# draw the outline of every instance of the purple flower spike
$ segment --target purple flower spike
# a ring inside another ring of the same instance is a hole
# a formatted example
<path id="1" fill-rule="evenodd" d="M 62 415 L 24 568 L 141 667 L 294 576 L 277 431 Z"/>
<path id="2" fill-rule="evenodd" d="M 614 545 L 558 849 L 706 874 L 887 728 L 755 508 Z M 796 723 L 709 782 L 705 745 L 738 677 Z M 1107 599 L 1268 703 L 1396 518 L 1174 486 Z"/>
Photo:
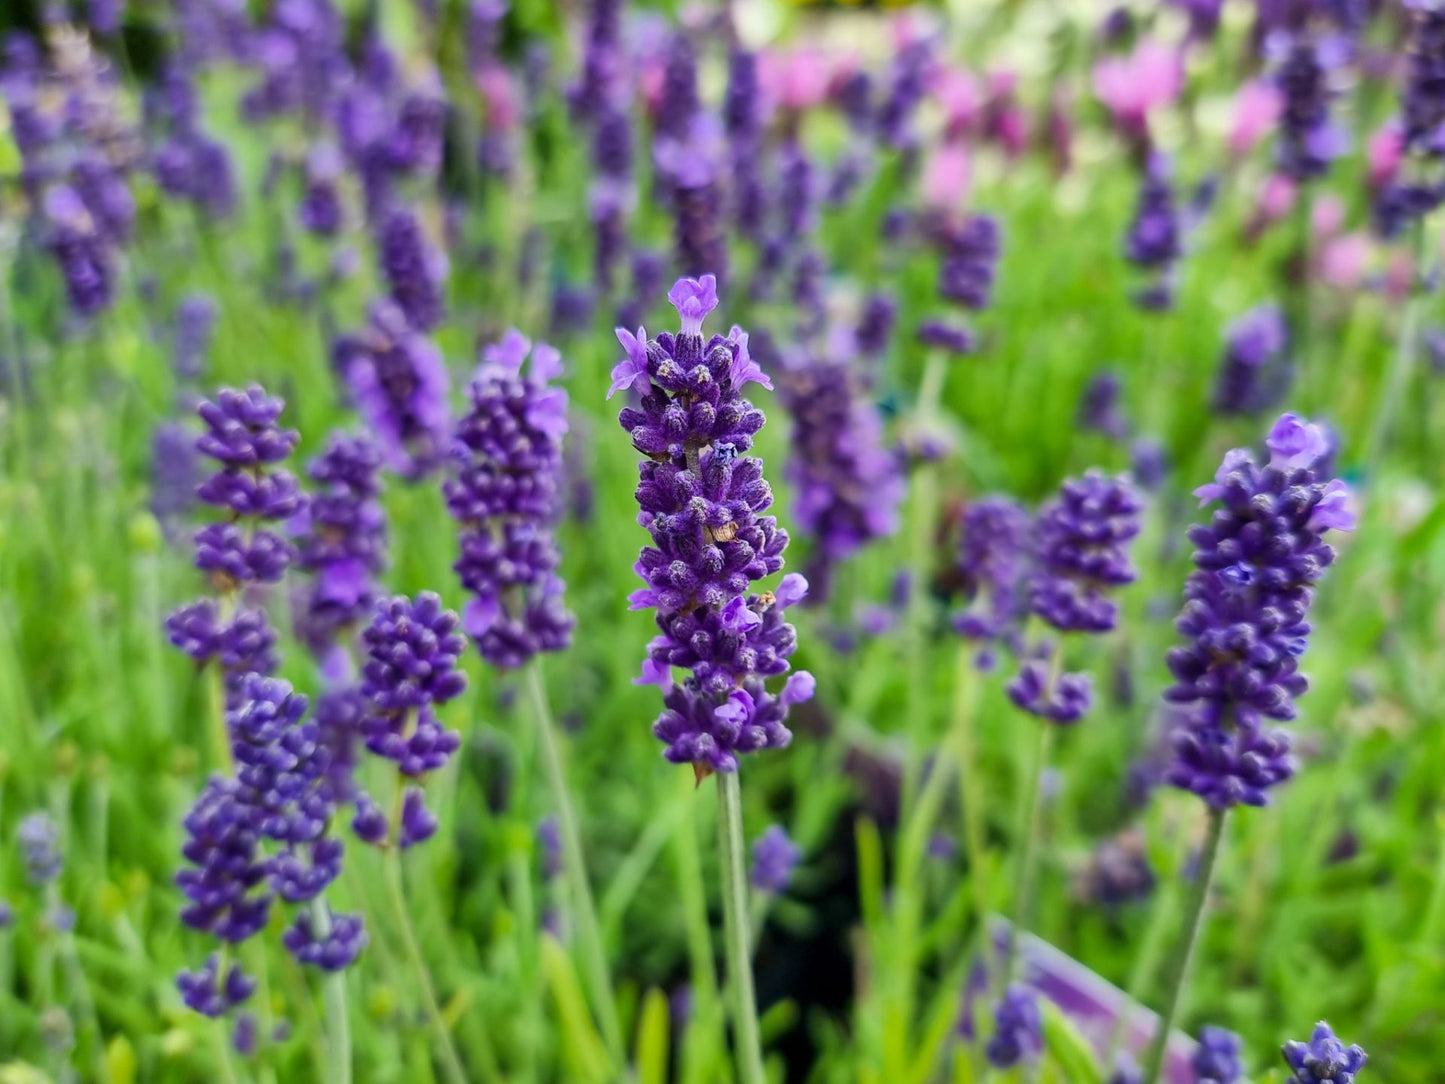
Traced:
<path id="1" fill-rule="evenodd" d="M 186 1005 L 194 1011 L 211 1018 L 220 1017 L 232 1008 L 246 1001 L 254 993 L 255 982 L 243 972 L 238 964 L 232 964 L 222 977 L 219 954 L 213 953 L 200 971 L 181 971 L 177 978 L 177 987 Z"/>
<path id="2" fill-rule="evenodd" d="M 1128 554 L 1128 545 L 1139 532 L 1142 500 L 1126 478 L 1110 478 L 1098 472 L 1089 472 L 1079 479 L 1065 482 L 1059 498 L 1040 511 L 1036 527 L 1037 570 L 1032 587 L 1031 602 L 1033 612 L 1059 631 L 1107 632 L 1115 628 L 1118 607 L 1108 596 L 1108 591 L 1133 582 L 1137 575 Z"/>
<path id="3" fill-rule="evenodd" d="M 560 560 L 552 536 L 552 525 L 559 515 L 563 462 L 561 440 L 568 428 L 566 392 L 547 383 L 560 372 L 560 355 L 544 342 L 533 347 L 519 332 L 510 331 L 499 344 L 483 350 L 484 361 L 469 389 L 471 409 L 458 425 L 453 444 L 454 476 L 444 486 L 449 511 L 461 526 L 461 557 L 453 567 L 473 597 L 466 610 L 466 627 L 484 658 L 503 668 L 518 668 L 539 652 L 566 648 L 574 621 L 562 603 L 563 585 L 555 570 Z M 521 368 L 530 351 L 530 372 L 524 375 Z"/>
<path id="4" fill-rule="evenodd" d="M 1316 1026 L 1308 1043 L 1292 1040 L 1283 1045 L 1282 1054 L 1293 1075 L 1293 1080 L 1301 1084 L 1352 1084 L 1367 1061 L 1367 1055 L 1359 1045 L 1344 1046 L 1327 1023 L 1321 1021 Z"/>
<path id="5" fill-rule="evenodd" d="M 362 691 L 379 713 L 391 715 L 447 702 L 466 689 L 466 677 L 456 666 L 466 645 L 456 613 L 443 609 L 439 595 L 424 591 L 413 600 L 399 595 L 379 603 L 371 623 L 361 636 L 368 656 L 363 666 Z"/>
<path id="6" fill-rule="evenodd" d="M 1196 525 L 1189 534 L 1197 550 L 1177 628 L 1193 642 L 1169 652 L 1168 664 L 1175 681 L 1165 698 L 1188 709 L 1174 734 L 1174 757 L 1164 776 L 1173 785 L 1192 791 L 1215 808 L 1266 804 L 1269 789 L 1288 779 L 1295 771 L 1287 733 L 1267 727 L 1267 720 L 1288 721 L 1296 716 L 1295 700 L 1309 688 L 1297 662 L 1306 649 L 1314 587 L 1334 558 L 1334 551 L 1321 537 L 1326 529 L 1350 529 L 1355 522 L 1344 483 L 1323 478 L 1317 466 L 1328 444 L 1321 428 L 1293 415 L 1284 415 L 1270 433 L 1271 462 L 1261 468 L 1246 449 L 1229 452 L 1213 484 L 1196 491 L 1203 501 L 1223 504 L 1208 525 Z"/>
<path id="7" fill-rule="evenodd" d="M 791 737 L 783 723 L 789 705 L 812 693 L 808 683 L 791 683 L 776 696 L 765 688 L 765 680 L 787 674 L 797 635 L 782 614 L 806 592 L 802 579 L 786 578 L 776 592 L 750 593 L 750 584 L 781 570 L 787 537 L 771 516 L 762 515 L 773 500 L 759 460 L 746 454 L 765 417 L 742 396 L 738 379 L 757 380 L 739 328 L 730 336 L 701 337 L 702 321 L 717 304 L 716 282 L 711 275 L 678 281 L 668 296 L 682 316 L 682 333 L 663 333 L 645 345 L 645 372 L 620 369 L 619 377 L 646 386 L 639 406 L 622 409 L 618 420 L 645 459 L 639 465 L 640 522 L 653 538 L 635 566 L 645 585 L 631 600 L 634 608 L 655 607 L 661 635 L 651 641 L 641 681 L 664 687 L 666 709 L 653 727 L 673 763 L 691 763 L 699 773 L 736 770 L 738 753 L 785 745 Z M 643 360 L 630 336 L 620 336 L 635 367 Z M 673 666 L 693 671 L 682 685 L 671 684 Z"/>

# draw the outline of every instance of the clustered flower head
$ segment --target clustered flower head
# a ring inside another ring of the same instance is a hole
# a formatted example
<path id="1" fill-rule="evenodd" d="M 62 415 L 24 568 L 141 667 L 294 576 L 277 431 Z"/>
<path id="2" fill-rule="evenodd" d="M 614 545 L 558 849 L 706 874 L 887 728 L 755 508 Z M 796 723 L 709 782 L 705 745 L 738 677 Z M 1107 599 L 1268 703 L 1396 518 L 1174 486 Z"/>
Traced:
<path id="1" fill-rule="evenodd" d="M 1199 1084 L 1236 1084 L 1243 1076 L 1243 1066 L 1241 1060 L 1242 1042 L 1237 1034 L 1222 1028 L 1207 1026 L 1200 1030 L 1199 1042 L 1190 1063 Z"/>
<path id="2" fill-rule="evenodd" d="M 1117 606 L 1110 594 L 1137 578 L 1128 548 L 1140 530 L 1141 497 L 1128 479 L 1090 471 L 1080 478 L 1065 481 L 1058 498 L 1041 508 L 1034 522 L 1029 579 L 1029 607 L 1032 614 L 1057 631 L 1097 634 L 1111 631 L 1117 624 Z M 1056 649 L 1047 645 L 1026 661 L 1007 691 L 1015 706 L 1061 725 L 1077 722 L 1092 704 L 1091 680 L 1086 673 L 1063 673 L 1050 663 Z"/>
<path id="3" fill-rule="evenodd" d="M 993 666 L 995 644 L 1002 643 L 1016 650 L 1020 646 L 1022 622 L 1029 609 L 1027 585 L 1031 523 L 1030 515 L 1014 500 L 1002 495 L 975 500 L 966 507 L 961 518 L 956 570 L 963 606 L 952 617 L 953 629 L 960 635 L 981 645 L 975 662 L 984 669 Z"/>
<path id="4" fill-rule="evenodd" d="M 1281 309 L 1271 303 L 1252 309 L 1235 320 L 1226 331 L 1226 343 L 1214 389 L 1214 410 L 1223 415 L 1240 415 L 1260 412 L 1276 406 L 1288 388 L 1292 368 L 1289 356 L 1289 330 Z"/>
<path id="5" fill-rule="evenodd" d="M 440 324 L 444 314 L 443 282 L 446 272 L 445 259 L 427 240 L 416 213 L 399 207 L 392 209 L 381 223 L 378 241 L 379 257 L 390 295 L 400 308 L 410 326 L 420 331 L 430 331 Z"/>
<path id="6" fill-rule="evenodd" d="M 775 824 L 766 829 L 754 844 L 750 877 L 752 885 L 760 891 L 775 894 L 786 891 L 801 854 L 782 826 Z"/>
<path id="7" fill-rule="evenodd" d="M 223 511 L 227 518 L 199 529 L 195 535 L 195 560 L 222 601 L 207 599 L 179 608 L 165 622 L 170 641 L 202 665 L 215 658 L 233 686 L 239 675 L 249 672 L 269 673 L 274 667 L 274 637 L 263 611 L 247 605 L 243 592 L 250 584 L 279 582 L 295 553 L 290 543 L 265 525 L 289 519 L 304 507 L 295 477 L 276 466 L 291 455 L 298 433 L 277 426 L 284 404 L 255 384 L 244 390 L 222 389 L 214 401 L 203 401 L 197 409 L 207 429 L 196 441 L 196 449 L 220 467 L 195 490 L 199 500 Z"/>
<path id="8" fill-rule="evenodd" d="M 1190 528 L 1196 568 L 1186 584 L 1186 603 L 1175 626 L 1192 642 L 1170 651 L 1167 661 L 1175 682 L 1164 695 L 1188 711 L 1174 733 L 1174 758 L 1165 776 L 1172 785 L 1194 792 L 1214 808 L 1266 804 L 1268 791 L 1294 774 L 1288 735 L 1267 723 L 1295 718 L 1295 701 L 1308 687 L 1298 663 L 1306 648 L 1314 587 L 1336 556 L 1322 536 L 1329 530 L 1351 530 L 1356 522 L 1345 483 L 1325 477 L 1319 466 L 1330 446 L 1323 428 L 1287 413 L 1275 423 L 1266 442 L 1271 458 L 1261 466 L 1245 448 L 1228 452 L 1213 482 L 1194 491 L 1203 504 L 1221 503 L 1208 524 Z"/>
<path id="9" fill-rule="evenodd" d="M 985 309 L 989 304 L 1001 250 L 1001 229 L 996 219 L 988 215 L 974 215 L 959 221 L 943 219 L 934 224 L 932 238 L 941 255 L 937 289 L 940 299 L 971 312 Z M 936 348 L 955 354 L 965 354 L 974 351 L 977 339 L 971 328 L 961 322 L 933 315 L 921 321 L 916 332 L 917 339 L 924 346 Z"/>
<path id="10" fill-rule="evenodd" d="M 869 399 L 869 379 L 846 352 L 802 353 L 779 374 L 779 397 L 794 419 L 786 475 L 796 491 L 794 510 L 802 529 L 816 541 L 806 571 L 812 597 L 817 602 L 828 596 L 833 570 L 872 540 L 894 534 L 905 486 L 898 454 L 884 443 L 883 423 L 877 406 Z"/>
<path id="11" fill-rule="evenodd" d="M 1316 1026 L 1308 1043 L 1292 1040 L 1283 1045 L 1282 1054 L 1293 1075 L 1292 1079 L 1299 1084 L 1352 1084 L 1367 1061 L 1367 1054 L 1357 1043 L 1347 1047 L 1336 1036 L 1328 1024 L 1321 1021 Z"/>
<path id="12" fill-rule="evenodd" d="M 568 428 L 566 392 L 550 384 L 562 372 L 558 351 L 544 343 L 533 344 L 513 329 L 496 345 L 487 347 L 469 390 L 470 409 L 456 427 L 452 456 L 457 471 L 444 487 L 449 511 L 461 525 L 461 556 L 453 567 L 473 598 L 464 612 L 465 627 L 483 657 L 503 668 L 521 667 L 538 652 L 562 650 L 569 643 L 574 620 L 562 604 L 563 583 L 556 573 L 559 558 L 551 528 L 558 515 L 562 474 L 562 439 Z M 528 372 L 522 372 L 530 352 Z"/>
<path id="13" fill-rule="evenodd" d="M 1008 1068 L 1041 1055 L 1043 1048 L 1042 1017 L 1036 995 L 1025 987 L 1013 983 L 1005 992 L 995 1009 L 995 1024 L 993 1034 L 986 1045 L 985 1052 L 989 1063 L 997 1068 Z"/>
<path id="14" fill-rule="evenodd" d="M 323 452 L 309 463 L 308 474 L 316 488 L 303 512 L 292 521 L 297 532 L 298 567 L 316 577 L 302 598 L 297 618 L 298 634 L 318 656 L 324 656 L 340 634 L 371 612 L 375 601 L 375 578 L 385 568 L 386 517 L 379 501 L 381 453 L 367 437 L 335 432 Z"/>
<path id="15" fill-rule="evenodd" d="M 276 898 L 288 904 L 310 904 L 340 875 L 344 844 L 329 832 L 337 804 L 328 773 L 328 751 L 315 721 L 306 718 L 307 700 L 283 681 L 253 674 L 245 676 L 227 719 L 235 768 L 233 776 L 213 775 L 185 819 L 186 840 L 181 851 L 189 866 L 178 873 L 175 881 L 188 901 L 180 916 L 186 925 L 232 944 L 249 939 L 266 927 Z M 332 915 L 324 933 L 311 912 L 300 911 L 282 939 L 297 961 L 335 971 L 352 963 L 367 941 L 359 916 Z M 182 972 L 176 983 L 189 1007 L 215 1017 L 249 998 L 255 984 L 235 964 L 222 974 L 218 957 L 212 956 L 200 972 Z"/>
<path id="16" fill-rule="evenodd" d="M 442 766 L 459 745 L 459 734 L 444 727 L 433 709 L 455 698 L 466 688 L 466 677 L 457 667 L 467 643 L 457 614 L 443 608 L 438 595 L 424 591 L 413 600 L 400 595 L 378 603 L 371 623 L 361 635 L 365 653 L 360 691 L 367 702 L 361 725 L 369 751 L 395 763 L 402 779 L 417 780 Z M 404 849 L 426 840 L 436 832 L 437 822 L 425 807 L 424 793 L 418 786 L 408 785 L 403 796 L 397 843 Z M 359 798 L 353 828 L 366 842 L 379 843 L 386 838 L 388 827 L 373 803 Z"/>
<path id="17" fill-rule="evenodd" d="M 673 763 L 692 763 L 699 772 L 737 770 L 737 753 L 785 746 L 792 736 L 783 723 L 789 706 L 812 697 L 814 680 L 804 672 L 793 674 L 777 694 L 766 689 L 766 679 L 786 675 L 797 638 L 783 611 L 806 595 L 806 579 L 794 573 L 784 577 L 775 591 L 751 592 L 751 584 L 781 570 L 788 536 L 766 512 L 773 499 L 759 459 L 746 454 L 766 419 L 741 393 L 748 382 L 771 383 L 748 352 L 748 335 L 736 326 L 725 336 L 702 337 L 702 322 L 717 305 L 716 279 L 680 279 L 667 296 L 681 316 L 681 330 L 648 339 L 645 330 L 617 332 L 627 357 L 614 368 L 610 394 L 634 388 L 642 392 L 639 405 L 623 408 L 618 419 L 644 460 L 639 464 L 639 520 L 653 538 L 634 567 L 646 585 L 631 596 L 632 608 L 656 608 L 660 634 L 651 641 L 642 679 L 664 688 L 666 709 L 653 727 Z M 672 683 L 673 666 L 693 671 L 681 684 Z"/>
<path id="18" fill-rule="evenodd" d="M 339 337 L 332 346 L 332 363 L 347 385 L 362 416 L 381 443 L 387 465 L 407 477 L 417 479 L 436 467 L 445 451 L 450 419 L 447 372 L 441 353 L 433 343 L 411 325 L 402 309 L 390 299 L 380 299 L 372 305 L 368 326 L 358 333 Z"/>

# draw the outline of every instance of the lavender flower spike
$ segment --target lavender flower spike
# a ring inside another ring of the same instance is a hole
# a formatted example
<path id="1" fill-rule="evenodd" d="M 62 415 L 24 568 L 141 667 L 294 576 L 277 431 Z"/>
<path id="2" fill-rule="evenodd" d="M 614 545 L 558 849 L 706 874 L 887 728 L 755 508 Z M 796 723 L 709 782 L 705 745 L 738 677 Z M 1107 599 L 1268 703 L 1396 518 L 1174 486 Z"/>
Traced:
<path id="1" fill-rule="evenodd" d="M 1036 995 L 1025 987 L 1012 985 L 1004 994 L 995 1011 L 995 1030 L 986 1047 L 986 1055 L 990 1064 L 998 1068 L 1008 1068 L 1039 1055 L 1043 1049 L 1042 1018 Z"/>
<path id="2" fill-rule="evenodd" d="M 444 486 L 449 512 L 461 525 L 461 555 L 454 568 L 473 597 L 465 612 L 465 626 L 483 657 L 503 668 L 519 668 L 538 652 L 565 649 L 575 621 L 562 604 L 563 583 L 555 572 L 560 559 L 550 530 L 559 513 L 563 434 L 568 430 L 566 393 L 548 383 L 562 371 L 558 351 L 543 342 L 534 346 L 514 329 L 487 350 L 469 390 L 471 409 L 457 426 L 452 455 L 458 471 Z M 529 373 L 521 371 L 530 352 Z"/>
<path id="3" fill-rule="evenodd" d="M 1327 530 L 1351 530 L 1356 522 L 1346 485 L 1338 479 L 1325 479 L 1318 465 L 1329 449 L 1323 428 L 1286 413 L 1274 424 L 1267 441 L 1271 459 L 1262 466 L 1244 448 L 1228 452 L 1213 482 L 1194 491 L 1203 504 L 1221 502 L 1210 523 L 1191 528 L 1196 568 L 1186 586 L 1186 602 L 1176 626 L 1192 643 L 1169 652 L 1168 664 L 1175 681 L 1165 697 L 1189 710 L 1174 736 L 1174 758 L 1164 777 L 1173 785 L 1194 792 L 1215 809 L 1267 803 L 1267 791 L 1294 774 L 1288 735 L 1267 725 L 1267 720 L 1289 721 L 1296 716 L 1295 701 L 1309 686 L 1297 663 L 1306 649 L 1314 587 L 1334 558 L 1334 550 L 1321 538 Z"/>
<path id="4" fill-rule="evenodd" d="M 1243 1076 L 1241 1057 L 1242 1043 L 1238 1035 L 1225 1029 L 1207 1026 L 1200 1030 L 1199 1045 L 1192 1058 L 1190 1064 L 1196 1075 L 1198 1084 L 1236 1084 Z"/>
<path id="5" fill-rule="evenodd" d="M 771 826 L 758 838 L 753 847 L 753 861 L 750 877 L 752 885 L 760 891 L 776 894 L 786 891 L 801 854 L 783 827 L 775 824 Z"/>
<path id="6" fill-rule="evenodd" d="M 1316 1025 L 1309 1042 L 1289 1041 L 1283 1045 L 1282 1054 L 1293 1074 L 1291 1079 L 1301 1084 L 1353 1084 L 1357 1075 L 1367 1062 L 1367 1054 L 1357 1043 L 1347 1048 L 1336 1036 L 1328 1024 L 1322 1021 Z"/>
<path id="7" fill-rule="evenodd" d="M 767 690 L 765 680 L 787 674 L 797 635 L 782 614 L 807 594 L 806 579 L 796 574 L 785 576 L 774 591 L 750 592 L 750 584 L 781 571 L 788 536 L 766 512 L 773 499 L 759 459 L 746 454 L 766 419 L 741 393 L 747 382 L 770 383 L 748 352 L 748 335 L 735 325 L 727 336 L 702 337 L 702 323 L 718 303 L 715 277 L 707 274 L 700 279 L 680 279 L 668 295 L 681 317 L 682 330 L 648 339 L 645 330 L 617 332 L 628 357 L 613 370 L 612 392 L 638 386 L 643 392 L 639 407 L 625 407 L 618 418 L 642 456 L 637 498 L 653 544 L 644 548 L 635 567 L 645 586 L 630 597 L 633 608 L 656 608 L 660 634 L 651 641 L 641 680 L 663 687 L 666 709 L 653 727 L 673 763 L 691 763 L 699 773 L 736 771 L 738 753 L 785 746 L 792 736 L 783 724 L 789 706 L 812 697 L 812 675 L 796 672 L 777 693 Z M 681 684 L 672 683 L 673 666 L 693 671 Z"/>

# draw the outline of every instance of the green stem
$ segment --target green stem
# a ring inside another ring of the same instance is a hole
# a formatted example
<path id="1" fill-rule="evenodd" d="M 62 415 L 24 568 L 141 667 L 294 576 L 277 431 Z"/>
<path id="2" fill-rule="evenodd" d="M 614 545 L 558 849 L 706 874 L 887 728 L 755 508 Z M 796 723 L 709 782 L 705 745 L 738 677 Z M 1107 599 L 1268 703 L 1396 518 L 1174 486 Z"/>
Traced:
<path id="1" fill-rule="evenodd" d="M 214 1032 L 217 1042 L 217 1058 L 219 1066 L 220 1077 L 224 1084 L 237 1084 L 237 1078 L 231 1058 L 230 1040 L 227 1021 L 219 1017 L 215 1022 Z"/>
<path id="2" fill-rule="evenodd" d="M 1206 839 L 1198 870 L 1185 906 L 1185 928 L 1170 960 L 1170 967 L 1167 978 L 1168 998 L 1148 1056 L 1144 1078 L 1145 1084 L 1157 1084 L 1161 1078 L 1170 1034 L 1178 1012 L 1194 947 L 1202 927 L 1206 903 L 1222 840 L 1225 821 L 1225 809 L 1210 809 Z"/>
<path id="3" fill-rule="evenodd" d="M 719 863 L 724 913 L 728 986 L 733 995 L 735 1038 L 739 1074 L 743 1084 L 767 1084 L 763 1066 L 754 990 L 747 918 L 747 889 L 739 781 L 737 771 L 717 773 Z"/>
<path id="4" fill-rule="evenodd" d="M 422 953 L 410 918 L 403 888 L 400 849 L 394 837 L 391 846 L 385 857 L 385 881 L 396 924 L 401 934 L 404 948 L 422 992 L 424 1010 L 436 1036 L 444 1075 L 450 1084 L 467 1084 L 469 1079 L 459 1057 L 448 1025 L 440 1010 L 427 965 Z M 483 1065 L 483 1076 L 490 1080 L 497 1079 L 497 1071 L 491 1060 L 489 1048 L 484 1046 L 488 1051 L 488 1063 Z"/>
<path id="5" fill-rule="evenodd" d="M 1041 800 L 1042 777 L 1048 763 L 1053 736 L 1054 724 L 1040 720 L 1033 765 L 1027 783 L 1028 788 L 1021 811 L 1020 824 L 1023 840 L 1016 876 L 1015 892 L 1012 901 L 1012 922 L 1004 965 L 1000 970 L 999 993 L 1013 979 L 1019 956 L 1018 945 L 1030 918 L 1038 846 L 1041 833 L 1043 804 Z"/>
<path id="6" fill-rule="evenodd" d="M 534 659 L 527 667 L 525 681 L 537 718 L 545 771 L 555 807 L 561 839 L 564 874 L 570 897 L 589 990 L 608 1049 L 619 1067 L 626 1066 L 626 1052 L 610 982 L 610 974 L 584 860 L 580 834 L 567 783 L 562 755 L 538 660 Z"/>
<path id="7" fill-rule="evenodd" d="M 969 858 L 969 873 L 976 917 L 980 929 L 986 929 L 988 903 L 988 887 L 984 877 L 985 836 L 980 789 L 981 772 L 977 771 L 973 723 L 977 692 L 977 675 L 973 665 L 974 646 L 963 640 L 960 644 L 956 671 L 951 724 L 956 750 L 961 812 L 964 820 L 964 838 Z"/>
<path id="8" fill-rule="evenodd" d="M 323 983 L 327 1045 L 325 1064 L 325 1084 L 352 1084 L 352 1049 L 346 987 L 346 973 L 344 969 L 328 972 Z M 330 936 L 332 929 L 330 909 L 324 899 L 318 896 L 311 903 L 313 931 L 318 941 L 323 941 Z"/>
<path id="9" fill-rule="evenodd" d="M 1413 367 L 1418 328 L 1426 295 L 1417 282 L 1423 265 L 1426 233 L 1421 219 L 1415 226 L 1415 256 L 1411 268 L 1412 275 L 1411 292 L 1405 308 L 1395 352 L 1368 441 L 1365 461 L 1367 475 L 1374 475 L 1385 449 L 1395 416 Z"/>
<path id="10" fill-rule="evenodd" d="M 912 481 L 909 566 L 912 577 L 907 608 L 909 636 L 908 728 L 910 741 L 903 782 L 902 808 L 906 817 L 917 797 L 923 750 L 928 744 L 928 622 L 929 614 L 928 583 L 934 526 L 938 503 L 936 466 L 925 461 L 919 465 Z M 928 356 L 915 409 L 915 425 L 922 431 L 936 418 L 944 382 L 946 362 L 942 351 L 933 351 Z"/>

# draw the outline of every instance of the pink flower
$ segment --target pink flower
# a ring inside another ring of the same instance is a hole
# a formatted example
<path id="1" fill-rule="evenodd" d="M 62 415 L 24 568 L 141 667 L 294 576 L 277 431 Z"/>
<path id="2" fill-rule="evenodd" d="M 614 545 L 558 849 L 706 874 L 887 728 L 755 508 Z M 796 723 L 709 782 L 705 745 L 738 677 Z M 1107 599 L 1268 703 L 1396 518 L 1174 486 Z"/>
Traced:
<path id="1" fill-rule="evenodd" d="M 1379 187 L 1393 181 L 1401 164 L 1404 151 L 1402 134 L 1397 122 L 1390 121 L 1371 136 L 1366 145 L 1369 184 L 1373 187 Z"/>
<path id="2" fill-rule="evenodd" d="M 971 181 L 971 159 L 967 146 L 961 142 L 951 142 L 938 145 L 930 153 L 925 165 L 921 181 L 921 192 L 924 202 L 932 208 L 946 211 L 956 208 L 966 200 Z"/>
<path id="3" fill-rule="evenodd" d="M 795 112 L 800 112 L 818 105 L 826 100 L 831 77 L 830 61 L 821 50 L 802 48 L 788 53 L 773 51 L 763 52 L 759 58 L 759 81 L 766 97 L 782 108 Z"/>
<path id="4" fill-rule="evenodd" d="M 1317 198 L 1311 209 L 1311 233 L 1318 243 L 1333 237 L 1339 233 L 1344 223 L 1345 209 L 1341 199 L 1331 194 L 1324 194 Z"/>
<path id="5" fill-rule="evenodd" d="M 1137 133 L 1146 129 L 1149 112 L 1174 101 L 1182 88 L 1184 72 L 1179 55 L 1167 45 L 1147 39 L 1137 45 L 1133 54 L 1126 57 L 1110 57 L 1096 64 L 1093 75 L 1094 94 L 1114 115 L 1116 122 L 1128 132 Z"/>
<path id="6" fill-rule="evenodd" d="M 1265 224 L 1276 221 L 1288 215 L 1294 205 L 1297 195 L 1297 186 L 1291 179 L 1281 174 L 1272 174 L 1265 182 L 1259 196 L 1258 215 Z"/>
<path id="7" fill-rule="evenodd" d="M 1321 249 L 1317 269 L 1319 279 L 1327 285 L 1337 289 L 1348 291 L 1358 289 L 1362 284 L 1371 249 L 1370 239 L 1365 233 L 1358 231 L 1333 238 Z"/>
<path id="8" fill-rule="evenodd" d="M 1235 98 L 1233 117 L 1227 142 L 1231 155 L 1242 156 L 1247 153 L 1275 127 L 1282 110 L 1282 96 L 1276 87 L 1263 79 L 1256 79 L 1242 85 Z"/>
<path id="9" fill-rule="evenodd" d="M 967 130 L 973 126 L 981 114 L 984 103 L 984 94 L 979 78 L 967 69 L 949 67 L 941 69 L 934 80 L 933 93 L 944 113 L 946 126 L 949 132 L 955 133 Z"/>
<path id="10" fill-rule="evenodd" d="M 488 121 L 493 130 L 511 131 L 521 118 L 521 109 L 514 83 L 506 68 L 498 64 L 487 64 L 474 74 L 476 89 L 486 105 Z"/>

